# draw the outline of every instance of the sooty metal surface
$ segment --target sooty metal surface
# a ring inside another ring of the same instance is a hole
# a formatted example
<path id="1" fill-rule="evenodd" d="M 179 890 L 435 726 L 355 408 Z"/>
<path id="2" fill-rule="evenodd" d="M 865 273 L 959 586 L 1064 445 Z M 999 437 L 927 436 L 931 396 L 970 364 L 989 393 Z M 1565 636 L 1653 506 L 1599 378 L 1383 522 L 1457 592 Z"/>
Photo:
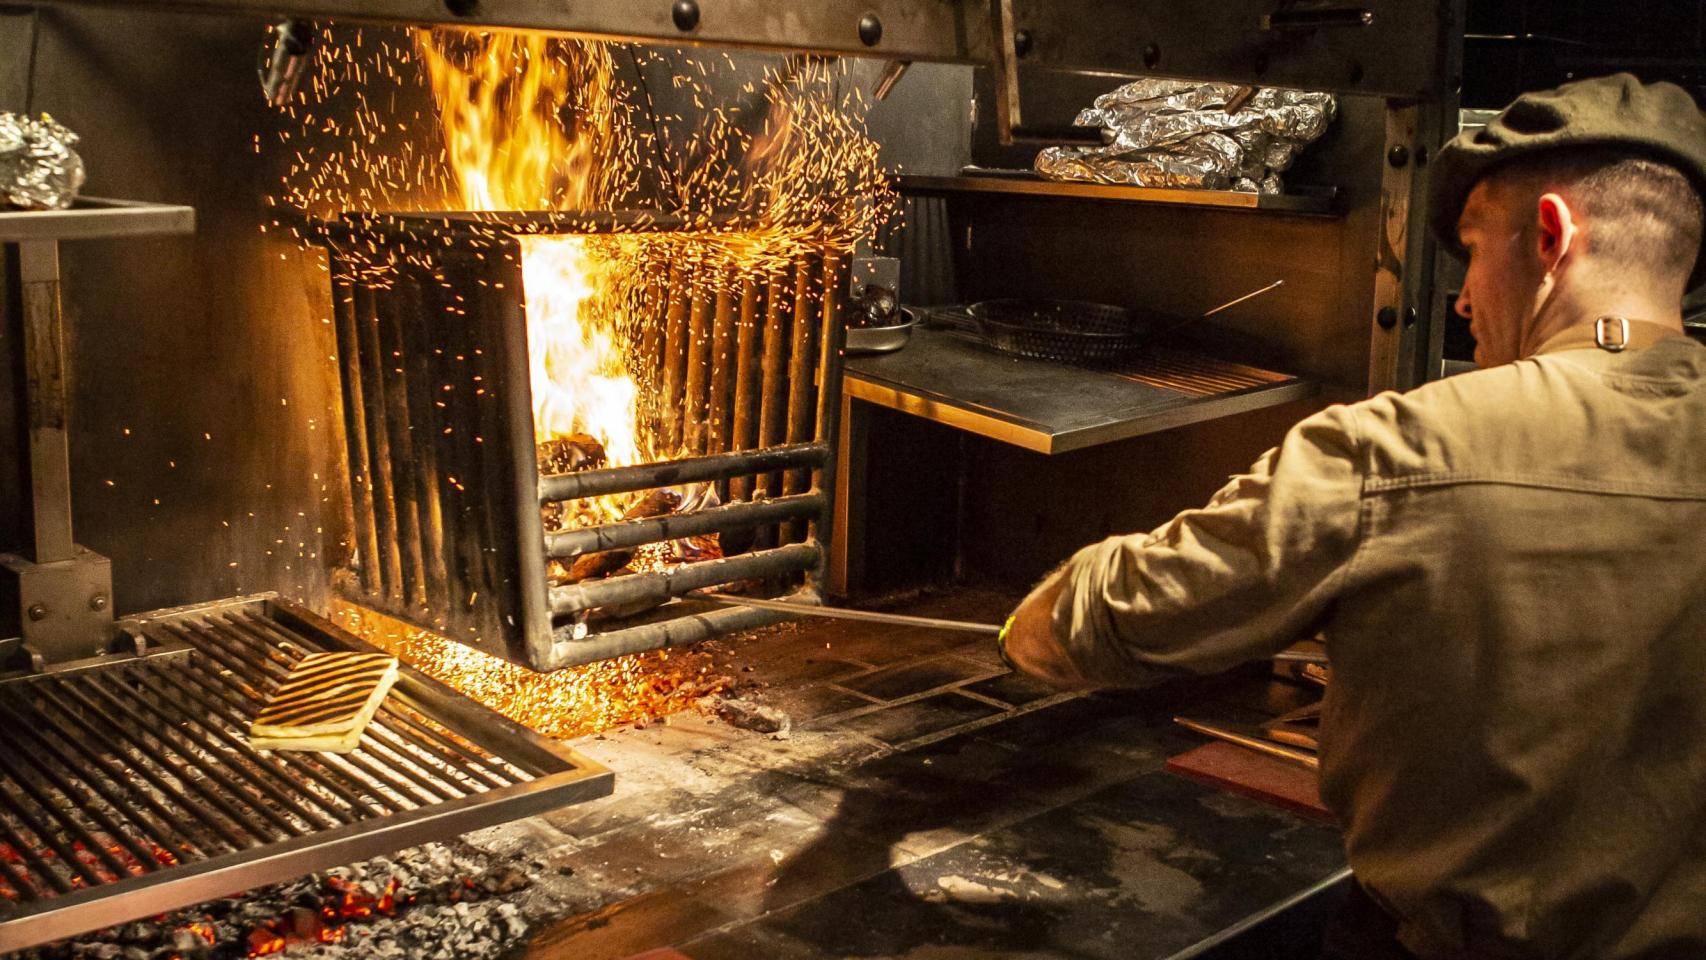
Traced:
<path id="1" fill-rule="evenodd" d="M 249 721 L 297 660 L 313 651 L 374 649 L 322 620 L 268 596 L 155 613 L 118 622 L 119 630 L 147 643 L 148 654 L 110 662 L 87 661 L 0 682 L 0 726 L 9 741 L 0 752 L 0 953 L 133 919 L 611 793 L 613 776 L 605 769 L 405 667 L 355 751 L 345 754 L 255 750 L 246 743 Z"/>
<path id="2" fill-rule="evenodd" d="M 532 402 L 526 295 L 518 236 L 676 231 L 681 223 L 653 213 L 554 214 L 349 216 L 323 226 L 330 257 L 344 415 L 351 539 L 338 563 L 337 590 L 353 601 L 541 671 L 681 643 L 788 619 L 772 611 L 716 608 L 682 596 L 692 590 L 742 582 L 771 594 L 814 585 L 824 569 L 831 517 L 828 487 L 839 411 L 847 260 L 832 250 L 813 250 L 755 268 L 722 254 L 718 235 L 679 234 L 680 256 L 647 283 L 628 360 L 641 394 L 640 416 L 672 459 L 543 476 Z M 575 582 L 553 582 L 548 571 L 589 555 L 715 534 L 725 558 L 637 572 Z M 693 503 L 666 515 L 547 531 L 545 514 L 565 515 L 576 498 L 640 493 L 670 487 Z"/>

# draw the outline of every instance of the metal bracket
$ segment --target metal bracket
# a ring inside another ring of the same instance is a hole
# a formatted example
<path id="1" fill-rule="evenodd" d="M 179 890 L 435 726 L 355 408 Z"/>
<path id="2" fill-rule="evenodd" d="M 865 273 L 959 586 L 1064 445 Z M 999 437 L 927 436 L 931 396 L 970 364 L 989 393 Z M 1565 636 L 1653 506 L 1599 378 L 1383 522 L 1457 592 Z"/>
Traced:
<path id="1" fill-rule="evenodd" d="M 1072 127 L 1045 131 L 1023 125 L 1018 72 L 1020 45 L 1011 0 L 990 0 L 992 56 L 990 64 L 993 78 L 998 141 L 1004 146 L 1019 144 L 1051 144 L 1074 143 L 1099 145 L 1102 141 L 1098 130 Z M 1024 46 L 1031 46 L 1028 38 Z"/>
<path id="2" fill-rule="evenodd" d="M 0 594 L 15 603 L 24 646 L 49 663 L 87 658 L 108 652 L 113 636 L 111 560 L 78 546 L 72 559 L 36 563 L 15 554 L 0 554 Z"/>

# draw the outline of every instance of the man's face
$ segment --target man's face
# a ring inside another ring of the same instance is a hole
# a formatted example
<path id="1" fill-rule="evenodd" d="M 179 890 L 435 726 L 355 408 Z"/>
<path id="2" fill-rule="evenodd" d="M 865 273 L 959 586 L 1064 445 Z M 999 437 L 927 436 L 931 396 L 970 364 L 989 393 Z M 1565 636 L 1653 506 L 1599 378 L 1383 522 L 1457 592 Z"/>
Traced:
<path id="1" fill-rule="evenodd" d="M 1471 321 L 1470 331 L 1476 342 L 1475 363 L 1483 368 L 1520 360 L 1523 335 L 1533 311 L 1543 273 L 1534 239 L 1534 211 L 1518 197 L 1528 193 L 1496 179 L 1484 179 L 1471 190 L 1459 220 L 1459 239 L 1468 252 L 1468 268 L 1455 311 Z"/>

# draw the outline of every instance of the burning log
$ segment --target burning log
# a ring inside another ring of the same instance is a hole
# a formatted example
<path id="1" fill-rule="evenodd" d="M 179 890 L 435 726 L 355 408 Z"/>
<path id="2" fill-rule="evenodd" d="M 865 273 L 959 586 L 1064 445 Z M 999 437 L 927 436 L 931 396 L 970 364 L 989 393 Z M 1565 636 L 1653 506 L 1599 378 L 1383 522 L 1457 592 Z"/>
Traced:
<path id="1" fill-rule="evenodd" d="M 609 576 L 625 567 L 633 560 L 635 551 L 631 549 L 621 549 L 585 555 L 577 558 L 567 571 L 565 582 L 570 583 Z M 651 492 L 624 512 L 622 519 L 626 521 L 651 518 L 670 514 L 680 507 L 683 499 L 680 493 L 667 489 L 658 489 Z"/>

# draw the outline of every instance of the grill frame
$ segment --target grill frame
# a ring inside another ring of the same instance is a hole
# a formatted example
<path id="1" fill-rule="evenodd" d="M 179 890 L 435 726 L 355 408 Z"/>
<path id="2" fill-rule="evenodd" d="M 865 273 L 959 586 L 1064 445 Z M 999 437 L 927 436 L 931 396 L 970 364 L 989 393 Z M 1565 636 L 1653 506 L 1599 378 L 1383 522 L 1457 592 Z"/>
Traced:
<path id="1" fill-rule="evenodd" d="M 22 849 L 0 875 L 14 890 L 28 876 L 41 897 L 0 900 L 0 954 L 387 852 L 611 794 L 614 775 L 595 763 L 450 690 L 406 664 L 358 750 L 346 758 L 247 749 L 242 739 L 248 719 L 288 669 L 293 653 L 325 649 L 377 652 L 362 640 L 293 605 L 265 595 L 156 612 L 119 621 L 119 630 L 147 644 L 145 655 L 68 663 L 41 673 L 0 680 L 0 716 L 18 728 L 0 774 L 0 842 Z M 105 833 L 102 817 L 135 828 L 94 854 L 94 864 L 78 870 L 86 886 L 55 884 L 40 851 L 59 848 L 58 860 Z M 121 846 L 140 867 L 154 864 L 138 854 L 166 848 L 179 862 L 112 880 L 127 865 L 114 851 Z M 87 787 L 73 802 L 51 805 L 55 777 Z M 121 774 L 127 769 L 154 789 L 134 789 Z M 139 718 L 134 730 L 119 732 L 120 720 Z"/>
<path id="2" fill-rule="evenodd" d="M 681 413 L 660 423 L 665 436 L 690 452 L 679 460 L 541 476 L 534 434 L 519 235 L 680 230 L 679 220 L 647 213 L 596 214 L 350 215 L 321 227 L 329 256 L 342 390 L 350 543 L 335 561 L 334 589 L 346 599 L 540 671 L 685 643 L 789 619 L 773 611 L 723 608 L 681 596 L 690 580 L 702 588 L 759 576 L 773 594 L 799 585 L 799 596 L 815 596 L 827 563 L 844 335 L 843 305 L 849 258 L 825 247 L 776 271 L 738 273 L 722 263 L 724 286 L 693 285 L 693 264 L 672 266 L 643 329 L 640 353 L 661 393 L 660 410 Z M 752 531 L 755 553 L 680 567 L 692 573 L 648 572 L 553 588 L 546 578 L 548 561 L 694 534 Z M 547 535 L 539 513 L 545 505 L 578 496 L 639 492 L 691 481 L 715 483 L 722 506 Z M 582 621 L 596 604 L 635 597 L 668 601 L 658 609 L 597 631 Z M 360 273 L 379 256 L 389 266 L 384 284 L 365 283 Z M 474 425 L 478 451 L 454 431 Z M 444 403 L 421 396 L 442 387 Z"/>

